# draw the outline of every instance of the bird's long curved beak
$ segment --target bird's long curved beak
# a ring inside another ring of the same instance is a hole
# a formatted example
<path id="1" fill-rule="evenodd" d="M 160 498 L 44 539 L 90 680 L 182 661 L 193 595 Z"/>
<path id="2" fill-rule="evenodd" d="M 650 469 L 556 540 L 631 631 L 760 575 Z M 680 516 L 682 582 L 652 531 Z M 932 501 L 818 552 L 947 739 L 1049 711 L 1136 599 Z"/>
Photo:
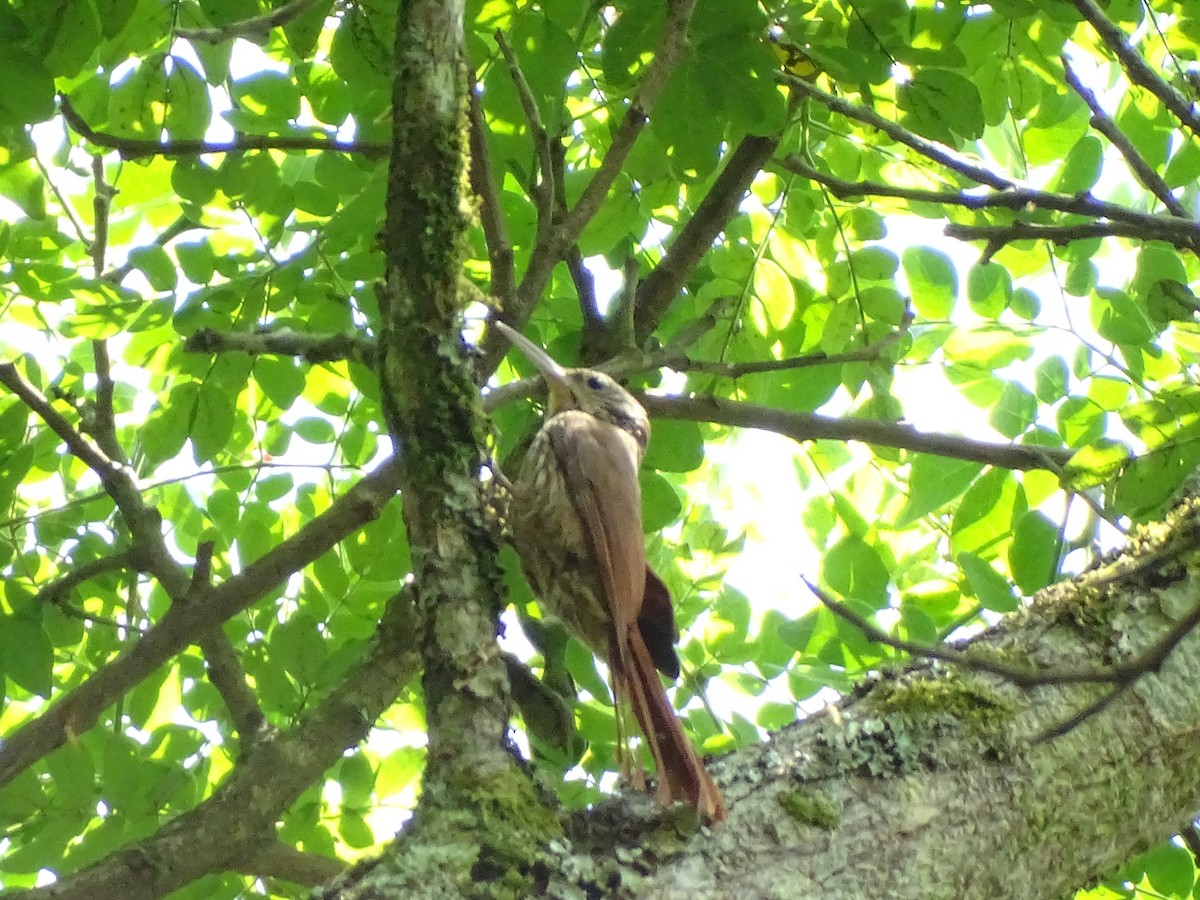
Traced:
<path id="1" fill-rule="evenodd" d="M 572 393 L 565 369 L 546 352 L 523 335 L 500 320 L 495 319 L 492 323 L 507 339 L 512 345 L 521 351 L 545 378 L 552 397 L 564 399 Z"/>

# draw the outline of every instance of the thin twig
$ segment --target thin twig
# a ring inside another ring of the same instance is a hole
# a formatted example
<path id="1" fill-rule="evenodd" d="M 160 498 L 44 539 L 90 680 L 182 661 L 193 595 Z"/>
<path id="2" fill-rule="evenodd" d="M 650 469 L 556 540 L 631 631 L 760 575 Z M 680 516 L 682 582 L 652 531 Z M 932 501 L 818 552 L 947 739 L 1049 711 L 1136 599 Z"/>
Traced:
<path id="1" fill-rule="evenodd" d="M 126 550 L 80 564 L 40 589 L 34 599 L 36 603 L 44 603 L 61 605 L 76 587 L 102 574 L 118 571 L 131 567 L 131 553 Z"/>
<path id="2" fill-rule="evenodd" d="M 209 226 L 189 220 L 186 215 L 181 215 L 155 237 L 150 244 L 160 247 L 164 247 L 174 239 L 191 230 L 205 229 Z M 129 274 L 136 269 L 134 262 L 127 260 L 125 263 L 104 275 L 104 280 L 115 285 L 121 284 Z"/>
<path id="3" fill-rule="evenodd" d="M 909 641 L 891 635 L 876 626 L 844 604 L 837 601 L 807 579 L 802 579 L 813 594 L 831 613 L 849 623 L 862 633 L 867 639 L 918 658 L 933 659 L 953 664 L 967 669 L 996 675 L 1022 688 L 1052 685 L 1095 684 L 1119 684 L 1143 674 L 1145 670 L 1131 669 L 1128 665 L 1073 669 L 1037 670 L 1029 667 L 1009 665 L 984 656 L 944 645 L 933 645 Z"/>
<path id="4" fill-rule="evenodd" d="M 1032 744 L 1043 743 L 1065 735 L 1093 716 L 1098 714 L 1107 708 L 1129 690 L 1134 685 L 1136 678 L 1116 684 L 1105 692 L 1095 701 L 1085 706 L 1072 716 L 1060 723 L 1045 730 L 1031 739 Z"/>
<path id="5" fill-rule="evenodd" d="M 831 354 L 821 352 L 773 360 L 763 360 L 734 363 L 695 360 L 684 356 L 677 361 L 671 360 L 663 363 L 676 371 L 691 373 L 696 372 L 735 380 L 747 375 L 799 369 L 815 366 L 877 361 L 891 347 L 907 334 L 913 320 L 912 310 L 907 308 L 899 328 L 875 343 L 853 351 Z"/>

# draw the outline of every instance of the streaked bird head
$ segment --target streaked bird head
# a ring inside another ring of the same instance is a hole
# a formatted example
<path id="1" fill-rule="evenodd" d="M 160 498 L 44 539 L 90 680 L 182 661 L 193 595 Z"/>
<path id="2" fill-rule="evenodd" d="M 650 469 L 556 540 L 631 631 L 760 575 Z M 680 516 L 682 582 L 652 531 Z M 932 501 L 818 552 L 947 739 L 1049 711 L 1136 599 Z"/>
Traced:
<path id="1" fill-rule="evenodd" d="M 502 334 L 530 360 L 546 380 L 549 393 L 547 418 L 568 410 L 576 409 L 617 426 L 631 434 L 643 449 L 646 445 L 650 431 L 649 419 L 639 402 L 612 378 L 606 374 L 592 369 L 576 368 L 564 368 L 541 348 L 503 322 L 496 320 L 494 324 Z"/>

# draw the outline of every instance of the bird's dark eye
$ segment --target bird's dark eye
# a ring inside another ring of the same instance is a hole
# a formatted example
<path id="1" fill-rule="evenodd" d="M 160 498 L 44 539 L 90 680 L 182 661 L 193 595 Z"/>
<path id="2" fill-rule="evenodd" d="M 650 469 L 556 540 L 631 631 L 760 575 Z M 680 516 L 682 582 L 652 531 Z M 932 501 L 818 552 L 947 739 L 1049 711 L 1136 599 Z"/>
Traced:
<path id="1" fill-rule="evenodd" d="M 593 390 L 601 390 L 605 387 L 605 383 L 603 379 L 597 375 L 588 375 L 586 379 L 586 383 L 589 388 Z"/>

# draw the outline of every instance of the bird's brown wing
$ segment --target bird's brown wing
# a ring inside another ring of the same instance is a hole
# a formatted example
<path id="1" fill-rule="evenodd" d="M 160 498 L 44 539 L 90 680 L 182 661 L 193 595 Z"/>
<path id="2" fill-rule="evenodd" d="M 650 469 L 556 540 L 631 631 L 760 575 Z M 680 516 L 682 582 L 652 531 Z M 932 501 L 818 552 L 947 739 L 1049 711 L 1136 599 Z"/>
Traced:
<path id="1" fill-rule="evenodd" d="M 636 444 L 631 436 L 617 427 L 579 410 L 560 412 L 545 427 L 553 450 L 598 569 L 603 595 L 613 620 L 615 636 L 623 653 L 623 636 L 640 615 L 645 589 L 646 567 Z"/>

